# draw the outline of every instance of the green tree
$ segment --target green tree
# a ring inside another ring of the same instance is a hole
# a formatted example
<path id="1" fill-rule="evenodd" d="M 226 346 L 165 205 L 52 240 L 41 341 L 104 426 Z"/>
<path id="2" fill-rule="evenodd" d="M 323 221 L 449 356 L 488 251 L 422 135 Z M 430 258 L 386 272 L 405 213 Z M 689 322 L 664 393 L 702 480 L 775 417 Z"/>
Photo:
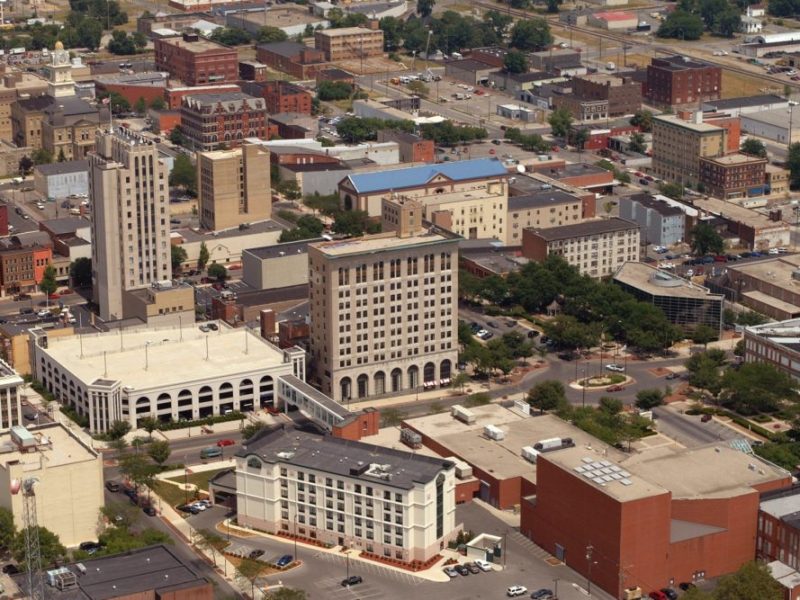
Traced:
<path id="1" fill-rule="evenodd" d="M 737 324 L 744 326 L 753 326 L 766 323 L 769 319 L 760 313 L 751 310 L 739 313 L 737 317 Z"/>
<path id="2" fill-rule="evenodd" d="M 266 427 L 266 423 L 259 421 L 253 423 L 249 423 L 243 427 L 241 431 L 242 435 L 242 439 L 246 441 L 253 437 L 257 433 Z"/>
<path id="3" fill-rule="evenodd" d="M 767 157 L 767 151 L 764 143 L 756 138 L 747 137 L 742 143 L 740 148 L 742 153 L 754 156 L 765 158 Z"/>
<path id="4" fill-rule="evenodd" d="M 664 394 L 660 389 L 654 388 L 640 390 L 636 395 L 636 401 L 635 403 L 636 407 L 642 410 L 650 410 L 662 404 L 663 402 Z"/>
<path id="5" fill-rule="evenodd" d="M 120 94 L 116 92 L 112 92 L 108 95 L 111 113 L 117 115 L 127 113 L 131 110 L 130 102 Z"/>
<path id="6" fill-rule="evenodd" d="M 735 573 L 722 577 L 713 593 L 714 600 L 781 600 L 783 596 L 782 587 L 771 575 L 767 566 L 763 563 L 749 562 L 740 567 Z"/>
<path id="7" fill-rule="evenodd" d="M 487 405 L 491 403 L 491 396 L 487 393 L 481 392 L 479 393 L 472 394 L 466 398 L 464 402 L 464 406 L 469 408 L 474 407 Z"/>
<path id="8" fill-rule="evenodd" d="M 251 42 L 251 37 L 249 33 L 242 29 L 234 27 L 222 27 L 215 29 L 211 35 L 212 40 L 228 46 L 236 46 L 248 44 Z"/>
<path id="9" fill-rule="evenodd" d="M 0 507 L 0 549 L 9 549 L 13 544 L 16 533 L 13 514 L 10 510 L 4 507 Z"/>
<path id="10" fill-rule="evenodd" d="M 796 142 L 789 145 L 787 159 L 787 166 L 790 172 L 790 180 L 792 189 L 800 187 L 800 142 Z M 33 162 L 36 162 L 35 157 Z"/>
<path id="11" fill-rule="evenodd" d="M 680 184 L 668 182 L 663 183 L 659 184 L 659 191 L 664 195 L 670 198 L 677 200 L 681 200 L 684 195 L 684 187 Z"/>
<path id="12" fill-rule="evenodd" d="M 565 389 L 563 383 L 557 380 L 546 380 L 538 383 L 528 391 L 526 401 L 533 407 L 539 410 L 543 413 L 546 411 L 559 410 L 567 404 Z"/>
<path id="13" fill-rule="evenodd" d="M 513 18 L 509 15 L 495 10 L 490 10 L 485 13 L 483 18 L 485 23 L 493 30 L 494 34 L 497 39 L 503 39 L 509 27 L 513 22 Z"/>
<path id="14" fill-rule="evenodd" d="M 33 151 L 31 155 L 31 159 L 35 165 L 45 164 L 49 164 L 54 161 L 54 157 L 52 152 L 43 148 L 40 148 Z"/>
<path id="15" fill-rule="evenodd" d="M 559 6 L 562 4 L 563 0 L 546 0 L 546 11 L 549 13 L 554 14 L 559 12 Z"/>
<path id="16" fill-rule="evenodd" d="M 78 287 L 87 287 L 92 285 L 92 266 L 91 259 L 86 257 L 79 257 L 70 264 L 70 278 L 73 286 Z"/>
<path id="17" fill-rule="evenodd" d="M 265 44 L 286 41 L 288 38 L 286 33 L 279 28 L 271 26 L 260 27 L 255 37 L 258 43 Z"/>
<path id="18" fill-rule="evenodd" d="M 172 268 L 173 272 L 180 271 L 183 263 L 187 260 L 188 256 L 186 250 L 182 246 L 178 245 L 171 245 L 171 260 Z"/>
<path id="19" fill-rule="evenodd" d="M 103 31 L 102 24 L 95 19 L 87 18 L 82 18 L 76 29 L 76 40 L 79 45 L 85 47 L 91 51 L 95 51 L 99 48 Z"/>
<path id="20" fill-rule="evenodd" d="M 588 129 L 583 127 L 579 128 L 574 128 L 570 129 L 568 134 L 569 142 L 577 148 L 579 152 L 583 151 L 585 143 L 589 140 L 590 134 Z"/>
<path id="21" fill-rule="evenodd" d="M 166 106 L 165 100 L 160 96 L 153 99 L 150 104 L 150 108 L 154 110 L 159 110 L 157 111 L 163 110 Z"/>
<path id="22" fill-rule="evenodd" d="M 197 262 L 198 269 L 202 271 L 206 266 L 210 257 L 210 255 L 206 244 L 203 240 L 200 247 L 198 257 L 198 264 Z"/>
<path id="23" fill-rule="evenodd" d="M 333 224 L 333 230 L 338 234 L 350 236 L 361 236 L 370 229 L 369 215 L 366 211 L 354 210 L 342 211 L 337 214 Z"/>
<path id="24" fill-rule="evenodd" d="M 107 433 L 108 438 L 112 440 L 117 439 L 123 438 L 126 434 L 130 432 L 131 428 L 130 421 L 116 420 L 111 423 L 111 424 Z"/>
<path id="25" fill-rule="evenodd" d="M 543 18 L 538 17 L 528 20 L 520 20 L 516 22 L 511 31 L 511 37 L 509 45 L 513 48 L 525 51 L 538 51 L 542 50 L 553 43 L 553 37 L 550 31 L 548 22 Z"/>
<path id="26" fill-rule="evenodd" d="M 630 142 L 628 148 L 629 151 L 635 153 L 644 154 L 646 151 L 646 145 L 644 136 L 640 133 L 635 133 L 631 135 Z"/>
<path id="27" fill-rule="evenodd" d="M 723 403 L 730 406 L 735 410 L 743 414 L 754 414 L 762 412 L 773 412 L 778 409 L 784 400 L 793 398 L 798 388 L 798 382 L 784 372 L 779 370 L 771 364 L 750 362 L 741 364 L 737 370 L 728 370 L 725 374 L 722 381 L 722 391 Z"/>
<path id="28" fill-rule="evenodd" d="M 737 9 L 729 5 L 718 14 L 715 20 L 713 31 L 717 34 L 731 39 L 735 34 L 741 30 L 741 14 Z"/>
<path id="29" fill-rule="evenodd" d="M 144 116 L 147 110 L 147 105 L 145 99 L 141 96 L 134 104 L 134 110 L 139 117 Z"/>
<path id="30" fill-rule="evenodd" d="M 344 100 L 350 98 L 353 93 L 354 89 L 352 85 L 346 82 L 340 81 L 321 81 L 317 87 L 317 97 L 322 101 L 329 101 Z"/>
<path id="31" fill-rule="evenodd" d="M 416 13 L 422 17 L 429 17 L 432 13 L 435 4 L 435 0 L 417 0 L 416 9 Z"/>
<path id="32" fill-rule="evenodd" d="M 56 280 L 56 272 L 52 264 L 48 264 L 43 273 L 42 279 L 39 283 L 39 289 L 48 296 L 54 293 L 58 287 L 58 284 Z"/>
<path id="33" fill-rule="evenodd" d="M 553 111 L 548 119 L 548 122 L 551 127 L 552 134 L 557 137 L 566 138 L 571 128 L 573 120 L 571 113 L 564 107 L 560 107 Z"/>
<path id="34" fill-rule="evenodd" d="M 216 279 L 217 281 L 222 282 L 228 277 L 228 273 L 226 267 L 220 264 L 214 263 L 209 266 L 207 270 L 208 277 L 212 279 Z"/>
<path id="35" fill-rule="evenodd" d="M 38 533 L 41 559 L 43 567 L 50 566 L 57 560 L 66 557 L 66 548 L 61 544 L 59 536 L 42 526 L 38 526 Z M 11 548 L 12 555 L 17 563 L 24 564 L 26 557 L 25 530 L 21 530 L 18 535 L 14 538 Z"/>
<path id="36" fill-rule="evenodd" d="M 716 396 L 721 391 L 722 380 L 720 370 L 725 361 L 725 356 L 723 351 L 720 358 L 720 351 L 713 350 L 705 352 L 692 354 L 685 364 L 686 368 L 689 373 L 689 382 L 692 386 L 709 391 L 712 395 Z"/>
<path id="37" fill-rule="evenodd" d="M 157 440 L 150 443 L 147 452 L 151 459 L 161 468 L 163 468 L 164 464 L 168 461 L 171 453 L 170 444 L 165 440 Z"/>
<path id="38" fill-rule="evenodd" d="M 381 411 L 381 427 L 397 427 L 406 417 L 406 413 L 399 409 L 391 407 Z"/>
<path id="39" fill-rule="evenodd" d="M 294 179 L 278 182 L 277 191 L 287 199 L 292 201 L 300 199 L 302 197 L 302 193 L 298 184 Z"/>
<path id="40" fill-rule="evenodd" d="M 125 31 L 117 29 L 111 32 L 111 38 L 107 44 L 107 48 L 110 53 L 116 55 L 132 55 L 136 53 L 136 46 L 132 38 Z"/>
<path id="41" fill-rule="evenodd" d="M 126 501 L 112 501 L 107 503 L 100 509 L 101 513 L 109 522 L 119 528 L 126 530 L 130 530 L 140 519 L 140 515 L 139 508 Z"/>
<path id="42" fill-rule="evenodd" d="M 700 222 L 691 229 L 691 248 L 693 253 L 697 256 L 703 256 L 709 254 L 721 254 L 724 248 L 724 244 L 721 235 L 709 224 L 704 222 Z"/>
<path id="43" fill-rule="evenodd" d="M 656 34 L 658 37 L 667 38 L 672 38 L 686 40 L 696 40 L 701 37 L 704 29 L 704 23 L 700 16 L 680 10 L 675 10 L 663 21 Z"/>
<path id="44" fill-rule="evenodd" d="M 652 129 L 652 125 L 653 115 L 651 111 L 645 109 L 641 109 L 634 114 L 634 115 L 630 120 L 631 125 L 639 127 L 642 132 L 650 132 Z"/>
<path id="45" fill-rule="evenodd" d="M 181 131 L 179 126 L 175 126 L 170 132 L 169 139 L 172 144 L 179 146 L 183 146 L 186 140 Z"/>
<path id="46" fill-rule="evenodd" d="M 507 73 L 524 73 L 528 71 L 529 66 L 527 57 L 525 53 L 518 50 L 509 50 L 504 59 L 504 68 Z"/>
<path id="47" fill-rule="evenodd" d="M 212 558 L 215 568 L 217 565 L 217 553 L 221 553 L 229 544 L 223 537 L 213 530 L 204 528 L 197 531 L 197 542 L 200 547 L 206 549 L 212 553 Z"/>
<path id="48" fill-rule="evenodd" d="M 571 315 L 561 314 L 556 317 L 545 325 L 545 331 L 548 336 L 558 348 L 566 350 L 575 350 L 579 348 L 589 348 L 594 346 L 598 343 L 600 336 L 600 330 L 599 323 L 594 323 L 586 324 L 581 322 L 575 317 Z"/>
<path id="49" fill-rule="evenodd" d="M 463 393 L 465 387 L 470 381 L 470 376 L 465 372 L 461 371 L 456 374 L 452 379 L 451 383 L 451 387 L 455 389 L 459 389 Z"/>
<path id="50" fill-rule="evenodd" d="M 717 330 L 705 324 L 699 324 L 692 333 L 691 338 L 694 343 L 699 344 L 703 344 L 705 347 L 710 342 L 718 339 L 719 335 Z"/>
<path id="51" fill-rule="evenodd" d="M 139 428 L 145 430 L 148 434 L 149 439 L 152 439 L 152 433 L 159 428 L 159 422 L 156 418 L 148 416 L 143 418 L 139 420 Z"/>
<path id="52" fill-rule="evenodd" d="M 193 195 L 196 191 L 196 169 L 187 155 L 181 153 L 175 158 L 172 171 L 169 177 L 169 185 L 183 188 L 189 193 Z"/>
<path id="53" fill-rule="evenodd" d="M 307 593 L 301 589 L 282 587 L 274 591 L 266 593 L 266 600 L 307 600 Z"/>
<path id="54" fill-rule="evenodd" d="M 510 357 L 516 359 L 527 358 L 533 355 L 533 343 L 526 338 L 521 332 L 515 330 L 502 335 L 500 340 L 506 348 Z"/>
<path id="55" fill-rule="evenodd" d="M 29 174 L 32 169 L 34 165 L 34 161 L 26 155 L 19 160 L 18 167 L 19 172 L 23 177 Z"/>

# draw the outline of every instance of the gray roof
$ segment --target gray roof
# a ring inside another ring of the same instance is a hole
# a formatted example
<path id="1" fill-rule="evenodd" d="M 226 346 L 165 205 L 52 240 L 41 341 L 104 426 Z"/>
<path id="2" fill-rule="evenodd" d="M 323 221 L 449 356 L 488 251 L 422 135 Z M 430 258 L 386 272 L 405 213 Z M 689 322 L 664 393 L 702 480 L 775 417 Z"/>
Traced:
<path id="1" fill-rule="evenodd" d="M 182 106 L 197 110 L 205 111 L 207 109 L 213 110 L 219 104 L 224 112 L 234 112 L 238 110 L 246 103 L 250 109 L 265 110 L 265 102 L 262 98 L 258 98 L 241 92 L 227 92 L 225 93 L 200 93 L 196 95 L 188 95 L 184 97 Z"/>
<path id="2" fill-rule="evenodd" d="M 286 228 L 274 220 L 268 220 L 251 223 L 250 227 L 241 230 L 237 227 L 217 231 L 213 233 L 188 228 L 184 228 L 173 230 L 173 233 L 178 233 L 188 242 L 201 241 L 205 241 L 210 244 L 214 241 L 220 239 L 243 236 L 272 231 L 280 231 Z"/>
<path id="3" fill-rule="evenodd" d="M 636 202 L 649 209 L 654 210 L 663 216 L 683 216 L 684 212 L 680 208 L 673 206 L 662 200 L 658 200 L 647 194 L 639 194 L 626 198 L 632 202 Z"/>
<path id="4" fill-rule="evenodd" d="M 786 103 L 786 99 L 776 95 L 758 95 L 752 96 L 715 100 L 704 102 L 704 104 L 711 105 L 717 110 L 723 110 L 735 108 L 746 107 L 759 106 L 767 104 Z"/>
<path id="5" fill-rule="evenodd" d="M 563 191 L 555 189 L 550 189 L 529 194 L 509 197 L 508 202 L 508 210 L 510 211 L 545 207 L 551 205 L 568 203 L 581 202 L 581 199 L 573 195 Z"/>
<path id="6" fill-rule="evenodd" d="M 98 108 L 81 98 L 75 96 L 73 97 L 65 97 L 54 99 L 49 106 L 45 108 L 45 112 L 52 113 L 57 112 L 62 109 L 64 115 L 69 116 L 92 114 L 98 114 Z"/>
<path id="7" fill-rule="evenodd" d="M 343 405 L 324 394 L 304 381 L 293 375 L 286 375 L 281 377 L 286 383 L 292 386 L 307 396 L 326 408 L 331 412 L 343 419 L 347 419 L 355 414 Z"/>
<path id="8" fill-rule="evenodd" d="M 631 229 L 638 229 L 638 225 L 630 221 L 614 217 L 609 219 L 600 219 L 574 224 L 542 229 L 530 228 L 535 234 L 547 241 L 553 241 L 578 237 L 595 235 Z"/>
<path id="9" fill-rule="evenodd" d="M 268 463 L 292 465 L 325 472 L 335 476 L 358 479 L 364 483 L 411 490 L 418 483 L 425 484 L 435 479 L 441 471 L 455 468 L 453 463 L 442 458 L 435 458 L 360 442 L 311 433 L 287 427 L 283 429 L 269 431 L 259 434 L 237 453 L 238 457 L 255 456 Z M 366 470 L 373 464 L 383 465 L 388 476 L 384 479 L 367 474 Z"/>
<path id="10" fill-rule="evenodd" d="M 489 71 L 496 70 L 496 65 L 491 64 L 475 59 L 468 58 L 466 59 L 462 59 L 446 63 L 446 68 L 455 68 L 461 70 L 475 72 L 488 70 Z"/>
<path id="11" fill-rule="evenodd" d="M 88 172 L 88 160 L 74 160 L 72 161 L 57 162 L 46 164 L 40 164 L 34 168 L 44 175 L 49 176 L 80 172 Z"/>
<path id="12" fill-rule="evenodd" d="M 42 221 L 41 225 L 50 231 L 55 235 L 63 235 L 73 233 L 78 229 L 88 227 L 92 224 L 89 220 L 82 217 L 62 217 L 64 218 L 59 218 Z"/>
<path id="13" fill-rule="evenodd" d="M 163 593 L 169 590 L 205 585 L 209 583 L 178 558 L 172 550 L 162 545 L 133 550 L 122 554 L 81 561 L 86 569 L 85 574 L 80 574 L 74 565 L 67 566 L 77 577 L 77 587 L 60 592 L 53 588 L 49 588 L 52 598 L 75 600 L 102 600 L 146 593 L 153 590 L 157 590 Z M 26 578 L 20 575 L 19 584 Z"/>
<path id="14" fill-rule="evenodd" d="M 315 239 L 304 240 L 248 249 L 243 250 L 243 253 L 251 254 L 260 259 L 268 259 L 299 254 L 307 254 L 307 247 L 310 242 L 322 241 L 322 238 L 313 238 Z"/>
<path id="15" fill-rule="evenodd" d="M 305 49 L 309 49 L 309 47 L 301 43 L 290 41 L 284 41 L 278 42 L 257 45 L 257 48 L 266 50 L 275 54 L 286 57 L 290 57 L 295 56 Z"/>

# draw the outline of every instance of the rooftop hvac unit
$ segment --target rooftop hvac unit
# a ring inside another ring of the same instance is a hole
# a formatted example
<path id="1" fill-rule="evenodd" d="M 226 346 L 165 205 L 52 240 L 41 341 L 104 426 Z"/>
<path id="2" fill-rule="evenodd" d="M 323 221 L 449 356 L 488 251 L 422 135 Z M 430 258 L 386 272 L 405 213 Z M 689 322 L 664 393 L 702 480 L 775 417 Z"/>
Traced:
<path id="1" fill-rule="evenodd" d="M 18 447 L 23 449 L 30 448 L 35 448 L 37 444 L 37 441 L 34 435 L 23 426 L 11 426 L 11 439 Z"/>
<path id="2" fill-rule="evenodd" d="M 540 452 L 534 448 L 530 446 L 524 446 L 521 451 L 522 456 L 527 460 L 535 464 L 538 456 Z"/>
<path id="3" fill-rule="evenodd" d="M 455 418 L 467 424 L 471 424 L 475 422 L 476 418 L 474 414 L 469 410 L 465 408 L 461 405 L 453 405 L 451 408 L 451 415 Z"/>
<path id="4" fill-rule="evenodd" d="M 467 463 L 457 462 L 455 468 L 455 472 L 456 478 L 462 480 L 471 478 L 473 475 L 473 471 L 472 466 Z"/>
<path id="5" fill-rule="evenodd" d="M 623 593 L 623 600 L 640 600 L 642 597 L 642 591 L 640 587 L 633 587 L 631 588 L 626 588 Z"/>
<path id="6" fill-rule="evenodd" d="M 497 441 L 503 440 L 505 437 L 504 431 L 491 424 L 484 427 L 484 435 L 490 439 Z"/>
<path id="7" fill-rule="evenodd" d="M 535 449 L 541 451 L 545 451 L 557 449 L 562 447 L 562 438 L 550 438 L 548 439 L 541 440 L 533 445 Z"/>
<path id="8" fill-rule="evenodd" d="M 416 432 L 412 430 L 404 427 L 401 431 L 400 437 L 401 441 L 410 447 L 414 449 L 419 449 L 422 445 L 422 436 Z"/>

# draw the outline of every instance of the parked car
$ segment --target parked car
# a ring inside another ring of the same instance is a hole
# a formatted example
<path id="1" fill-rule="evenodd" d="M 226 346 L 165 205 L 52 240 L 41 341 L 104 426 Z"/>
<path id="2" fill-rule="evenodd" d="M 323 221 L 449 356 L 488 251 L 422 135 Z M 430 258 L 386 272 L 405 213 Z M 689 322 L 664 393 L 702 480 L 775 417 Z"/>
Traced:
<path id="1" fill-rule="evenodd" d="M 541 588 L 531 594 L 531 600 L 551 600 L 553 597 L 553 593 L 551 589 Z"/>
<path id="2" fill-rule="evenodd" d="M 649 598 L 652 600 L 668 600 L 666 595 L 662 592 L 658 590 L 655 590 L 649 594 Z"/>
<path id="3" fill-rule="evenodd" d="M 701 422 L 706 423 L 704 422 L 708 422 L 712 420 L 712 415 L 708 414 L 703 414 L 701 417 Z"/>
<path id="4" fill-rule="evenodd" d="M 475 564 L 484 572 L 488 572 L 492 571 L 492 567 L 491 563 L 487 562 L 488 561 L 477 559 L 479 560 L 475 560 Z"/>
<path id="5" fill-rule="evenodd" d="M 525 595 L 528 591 L 526 587 L 522 586 L 515 585 L 507 588 L 507 592 L 506 593 L 508 597 L 515 597 Z"/>
<path id="6" fill-rule="evenodd" d="M 14 564 L 10 563 L 3 566 L 2 571 L 4 574 L 13 575 L 20 573 L 20 569 Z"/>
<path id="7" fill-rule="evenodd" d="M 688 590 L 696 587 L 694 583 L 688 582 L 681 582 L 678 587 L 683 591 L 688 591 Z"/>
<path id="8" fill-rule="evenodd" d="M 157 515 L 157 512 L 155 508 L 151 506 L 147 506 L 143 508 L 143 512 L 147 515 L 152 517 Z"/>
<path id="9" fill-rule="evenodd" d="M 264 555 L 264 550 L 258 549 L 254 549 L 248 554 L 248 558 L 254 560 Z"/>
<path id="10" fill-rule="evenodd" d="M 353 575 L 341 581 L 341 586 L 346 587 L 359 584 L 363 582 L 362 577 L 357 575 Z"/>
<path id="11" fill-rule="evenodd" d="M 210 322 L 206 324 L 208 328 L 212 331 L 218 331 L 219 329 L 218 325 L 216 323 Z"/>
<path id="12" fill-rule="evenodd" d="M 680 378 L 680 374 L 674 372 L 670 372 L 665 378 L 667 380 L 672 380 Z"/>
<path id="13" fill-rule="evenodd" d="M 293 562 L 293 556 L 288 554 L 280 557 L 275 563 L 277 567 L 281 568 L 285 568 Z"/>
<path id="14" fill-rule="evenodd" d="M 617 384 L 616 385 L 612 385 L 607 387 L 606 390 L 608 392 L 618 392 L 623 390 L 625 388 L 621 385 Z"/>
<path id="15" fill-rule="evenodd" d="M 106 489 L 111 492 L 117 492 L 120 490 L 120 486 L 117 482 L 111 481 L 107 481 L 105 484 Z"/>
<path id="16" fill-rule="evenodd" d="M 464 565 L 457 565 L 453 568 L 455 568 L 461 576 L 468 576 L 470 573 L 469 569 Z"/>
<path id="17" fill-rule="evenodd" d="M 92 555 L 102 548 L 102 544 L 98 542 L 89 541 L 83 542 L 79 544 L 79 550 L 86 552 L 90 555 Z M 5 573 L 5 568 L 3 570 Z"/>
<path id="18" fill-rule="evenodd" d="M 541 333 L 535 330 L 530 330 L 529 332 L 528 330 L 527 337 L 530 338 L 535 338 L 539 336 L 540 334 Z"/>
<path id="19" fill-rule="evenodd" d="M 670 600 L 676 600 L 678 599 L 678 595 L 676 591 L 670 588 L 662 588 L 660 591 Z"/>
<path id="20" fill-rule="evenodd" d="M 478 574 L 482 571 L 481 570 L 474 562 L 470 562 L 465 564 L 466 568 L 473 574 Z"/>
<path id="21" fill-rule="evenodd" d="M 193 505 L 185 505 L 178 507 L 178 510 L 182 512 L 190 513 L 194 515 L 198 514 L 200 511 L 198 508 Z"/>
<path id="22" fill-rule="evenodd" d="M 235 440 L 229 439 L 222 439 L 217 442 L 217 446 L 220 447 L 231 446 L 236 444 Z"/>
<path id="23" fill-rule="evenodd" d="M 452 578 L 457 578 L 459 575 L 457 570 L 451 566 L 448 566 L 443 568 L 444 573 L 449 577 Z"/>
<path id="24" fill-rule="evenodd" d="M 606 369 L 615 372 L 624 372 L 625 368 L 624 367 L 614 363 L 610 363 L 605 366 Z"/>

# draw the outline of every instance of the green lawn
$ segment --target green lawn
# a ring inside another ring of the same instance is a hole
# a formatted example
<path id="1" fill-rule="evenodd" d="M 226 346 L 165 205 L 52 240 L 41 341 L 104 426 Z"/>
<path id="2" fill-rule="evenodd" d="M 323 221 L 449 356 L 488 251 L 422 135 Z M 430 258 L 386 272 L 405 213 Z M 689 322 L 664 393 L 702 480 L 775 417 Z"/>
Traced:
<path id="1" fill-rule="evenodd" d="M 222 469 L 211 470 L 199 472 L 192 472 L 186 479 L 183 475 L 169 478 L 172 481 L 179 483 L 187 482 L 195 485 L 201 490 L 208 491 L 208 481 L 219 473 L 228 469 L 227 467 Z"/>
<path id="2" fill-rule="evenodd" d="M 153 491 L 161 497 L 166 502 L 173 506 L 185 503 L 186 494 L 183 489 L 164 481 L 156 481 L 153 486 Z M 169 478 L 169 480 L 181 484 L 185 482 L 196 485 L 200 490 L 208 491 L 208 481 L 219 473 L 228 469 L 217 469 L 208 471 L 191 473 L 187 478 L 180 476 Z M 191 500 L 195 494 L 190 493 L 188 497 Z"/>

